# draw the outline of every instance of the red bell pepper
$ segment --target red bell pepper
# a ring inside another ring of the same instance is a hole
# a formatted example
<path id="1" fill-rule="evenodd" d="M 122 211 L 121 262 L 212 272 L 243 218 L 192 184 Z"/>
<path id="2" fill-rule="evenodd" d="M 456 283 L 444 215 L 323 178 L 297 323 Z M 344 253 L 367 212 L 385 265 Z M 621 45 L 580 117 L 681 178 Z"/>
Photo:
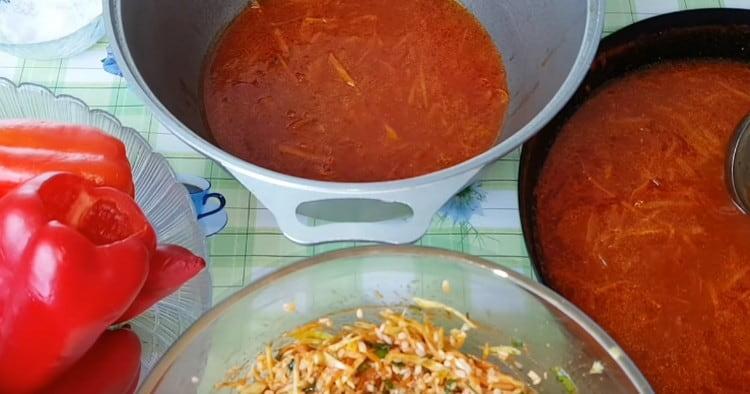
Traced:
<path id="1" fill-rule="evenodd" d="M 117 322 L 124 322 L 136 317 L 161 300 L 174 292 L 205 268 L 205 261 L 184 248 L 176 245 L 159 245 L 151 260 L 148 277 L 141 291 L 129 308 Z"/>
<path id="2" fill-rule="evenodd" d="M 134 190 L 130 164 L 127 158 L 125 147 L 121 141 L 97 129 L 88 126 L 68 125 L 35 121 L 1 121 L 0 126 L 0 197 L 19 184 L 45 172 L 56 171 L 73 173 L 79 175 L 100 186 L 111 186 L 133 196 Z"/>
<path id="3" fill-rule="evenodd" d="M 133 394 L 138 383 L 140 373 L 141 345 L 136 334 L 126 328 L 105 332 L 85 355 L 58 379 L 40 392 L 47 394 Z"/>
<path id="4" fill-rule="evenodd" d="M 91 347 L 100 335 L 127 310 L 140 291 L 148 275 L 149 261 L 156 244 L 155 233 L 143 214 L 131 197 L 113 188 L 95 186 L 78 176 L 70 174 L 52 173 L 39 175 L 0 198 L 0 393 L 23 393 L 35 391 L 47 385 L 80 359 Z"/>

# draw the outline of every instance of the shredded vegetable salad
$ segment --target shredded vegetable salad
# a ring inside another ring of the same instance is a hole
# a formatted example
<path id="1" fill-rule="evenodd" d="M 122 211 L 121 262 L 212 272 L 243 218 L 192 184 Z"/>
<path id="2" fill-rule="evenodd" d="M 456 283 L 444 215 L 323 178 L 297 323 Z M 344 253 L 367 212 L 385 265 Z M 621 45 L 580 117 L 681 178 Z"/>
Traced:
<path id="1" fill-rule="evenodd" d="M 483 346 L 481 357 L 465 354 L 462 349 L 474 324 L 466 319 L 460 329 L 446 329 L 432 324 L 425 313 L 420 321 L 405 314 L 385 309 L 380 312 L 381 322 L 376 324 L 362 320 L 362 311 L 357 310 L 357 322 L 335 329 L 331 320 L 326 318 L 303 326 L 285 335 L 287 343 L 275 352 L 269 344 L 262 354 L 258 355 L 252 368 L 236 368 L 228 372 L 225 381 L 217 385 L 217 389 L 231 389 L 242 394 L 291 393 L 404 393 L 410 392 L 431 393 L 487 393 L 498 394 L 535 392 L 528 385 L 504 372 L 499 366 L 491 362 L 492 357 L 506 362 L 520 352 L 512 346 Z M 432 304 L 421 307 L 428 309 Z"/>

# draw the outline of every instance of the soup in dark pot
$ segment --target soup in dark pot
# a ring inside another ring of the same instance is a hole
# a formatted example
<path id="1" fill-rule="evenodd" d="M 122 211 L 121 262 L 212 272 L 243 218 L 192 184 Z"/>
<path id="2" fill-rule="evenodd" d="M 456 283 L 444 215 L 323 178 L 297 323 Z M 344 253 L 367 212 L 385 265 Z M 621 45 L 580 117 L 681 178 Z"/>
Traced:
<path id="1" fill-rule="evenodd" d="M 455 0 L 261 0 L 254 3 L 235 20 L 220 39 L 207 65 L 204 82 L 204 98 L 207 123 L 217 144 L 232 154 L 263 167 L 287 174 L 318 180 L 359 182 L 392 180 L 418 176 L 452 166 L 484 152 L 496 142 L 509 100 L 502 60 L 489 35 L 475 18 Z"/>
<path id="2" fill-rule="evenodd" d="M 750 393 L 750 328 L 746 325 L 750 310 L 750 219 L 733 206 L 723 173 L 729 142 L 738 124 L 750 111 L 750 65 L 726 61 L 702 60 L 654 65 L 603 86 L 572 117 L 562 129 L 549 154 L 536 191 L 538 241 L 542 254 L 544 274 L 549 284 L 587 312 L 623 346 L 659 393 Z"/>

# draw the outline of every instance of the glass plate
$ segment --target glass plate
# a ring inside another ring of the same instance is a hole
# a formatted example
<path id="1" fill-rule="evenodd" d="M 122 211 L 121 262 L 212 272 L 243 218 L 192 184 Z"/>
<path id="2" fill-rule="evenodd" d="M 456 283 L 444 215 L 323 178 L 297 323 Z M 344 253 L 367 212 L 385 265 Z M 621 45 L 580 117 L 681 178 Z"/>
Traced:
<path id="1" fill-rule="evenodd" d="M 195 212 L 186 190 L 177 180 L 166 159 L 158 153 L 153 152 L 147 141 L 134 129 L 125 127 L 112 115 L 104 111 L 91 109 L 79 99 L 65 95 L 56 96 L 45 87 L 33 84 L 16 85 L 7 79 L 0 78 L 0 119 L 31 119 L 88 125 L 96 127 L 121 140 L 126 146 L 136 188 L 136 200 L 154 227 L 160 242 L 180 245 L 205 258 L 207 254 L 205 239 L 198 225 Z M 141 340 L 143 347 L 141 375 L 145 377 L 173 342 L 211 306 L 211 279 L 207 269 L 174 294 L 161 302 L 131 323 Z M 182 367 L 199 372 L 204 368 L 205 358 L 196 355 Z"/>

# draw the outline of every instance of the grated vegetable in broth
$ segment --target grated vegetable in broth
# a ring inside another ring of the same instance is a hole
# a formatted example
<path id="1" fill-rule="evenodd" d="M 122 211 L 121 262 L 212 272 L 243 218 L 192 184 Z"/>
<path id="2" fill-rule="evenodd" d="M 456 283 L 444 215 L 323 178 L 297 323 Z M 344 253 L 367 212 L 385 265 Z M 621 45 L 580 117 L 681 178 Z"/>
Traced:
<path id="1" fill-rule="evenodd" d="M 203 94 L 206 122 L 217 144 L 234 155 L 253 163 L 279 172 L 311 179 L 354 182 L 384 181 L 418 176 L 460 163 L 491 148 L 498 138 L 509 100 L 505 71 L 500 55 L 487 31 L 460 3 L 452 0 L 301 0 L 290 1 L 254 0 L 249 8 L 234 21 L 219 40 L 206 65 Z"/>
<path id="2" fill-rule="evenodd" d="M 736 209 L 724 180 L 724 163 L 731 135 L 750 110 L 750 64 L 708 59 L 691 61 L 667 62 L 636 71 L 604 85 L 587 100 L 567 122 L 552 146 L 536 190 L 537 241 L 543 255 L 542 269 L 549 284 L 598 322 L 630 355 L 658 393 L 747 393 L 750 375 L 750 332 L 745 325 L 750 308 L 750 219 Z M 592 366 L 591 373 L 599 371 L 598 366 Z"/>

